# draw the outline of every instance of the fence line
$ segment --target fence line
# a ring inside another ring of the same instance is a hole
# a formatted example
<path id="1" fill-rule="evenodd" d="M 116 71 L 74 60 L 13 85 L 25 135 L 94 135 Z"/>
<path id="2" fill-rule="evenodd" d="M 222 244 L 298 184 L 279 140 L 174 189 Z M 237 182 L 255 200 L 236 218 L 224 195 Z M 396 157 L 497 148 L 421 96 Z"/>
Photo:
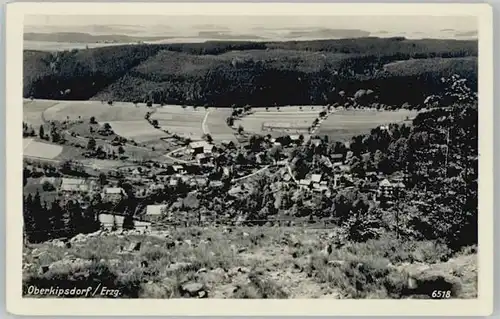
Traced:
<path id="1" fill-rule="evenodd" d="M 215 221 L 207 222 L 193 221 L 181 222 L 177 221 L 167 222 L 164 221 L 160 222 L 155 222 L 151 221 L 151 227 L 170 227 L 174 228 L 195 227 L 199 227 L 230 228 L 235 228 L 248 226 L 261 227 L 276 227 L 276 225 L 269 226 L 263 225 L 247 225 L 250 223 L 270 223 L 274 224 L 279 223 L 278 227 L 292 227 L 312 229 L 334 229 L 336 226 L 332 224 L 328 225 L 328 221 L 315 221 L 311 222 L 307 221 L 297 221 L 286 219 L 252 219 L 248 220 L 224 222 L 219 223 Z M 27 234 L 38 233 L 47 233 L 65 230 L 73 230 L 73 227 L 63 227 L 61 228 L 56 228 L 45 230 L 23 230 L 23 232 Z M 282 223 L 292 223 L 294 224 L 289 226 L 285 225 L 282 225 Z M 318 224 L 323 224 L 323 226 L 319 226 Z M 143 228 L 139 226 L 138 229 Z M 136 229 L 134 228 L 130 230 Z"/>

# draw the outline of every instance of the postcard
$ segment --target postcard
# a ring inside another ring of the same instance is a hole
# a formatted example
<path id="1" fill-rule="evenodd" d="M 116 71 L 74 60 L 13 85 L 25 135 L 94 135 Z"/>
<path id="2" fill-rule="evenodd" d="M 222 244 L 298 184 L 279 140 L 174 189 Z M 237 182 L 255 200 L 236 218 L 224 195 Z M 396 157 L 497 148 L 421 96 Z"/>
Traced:
<path id="1" fill-rule="evenodd" d="M 9 3 L 6 10 L 7 130 L 7 306 L 10 313 L 30 315 L 416 315 L 487 315 L 493 310 L 493 96 L 492 9 L 486 4 L 141 3 L 22 3 Z"/>

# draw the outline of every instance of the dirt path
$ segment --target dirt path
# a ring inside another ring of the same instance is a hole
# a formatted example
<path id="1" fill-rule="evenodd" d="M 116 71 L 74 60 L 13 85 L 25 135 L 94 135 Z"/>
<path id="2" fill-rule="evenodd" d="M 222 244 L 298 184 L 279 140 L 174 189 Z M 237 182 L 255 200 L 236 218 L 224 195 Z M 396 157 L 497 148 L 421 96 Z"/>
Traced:
<path id="1" fill-rule="evenodd" d="M 23 151 L 23 152 L 29 147 L 32 142 L 33 144 L 34 139 L 29 139 L 29 141 L 25 146 L 24 144 Z"/>
<path id="2" fill-rule="evenodd" d="M 289 173 L 291 177 L 296 184 L 298 184 L 298 182 L 295 177 L 289 165 L 288 164 L 287 162 L 286 166 Z"/>
<path id="3" fill-rule="evenodd" d="M 210 113 L 210 112 L 208 109 L 207 111 L 204 118 L 202 122 L 202 130 L 204 134 L 210 134 L 210 132 L 206 123 L 209 115 Z"/>
<path id="4" fill-rule="evenodd" d="M 268 169 L 271 165 L 268 165 L 250 174 L 239 178 L 233 179 L 233 182 L 235 182 L 243 180 L 249 178 L 258 174 Z"/>

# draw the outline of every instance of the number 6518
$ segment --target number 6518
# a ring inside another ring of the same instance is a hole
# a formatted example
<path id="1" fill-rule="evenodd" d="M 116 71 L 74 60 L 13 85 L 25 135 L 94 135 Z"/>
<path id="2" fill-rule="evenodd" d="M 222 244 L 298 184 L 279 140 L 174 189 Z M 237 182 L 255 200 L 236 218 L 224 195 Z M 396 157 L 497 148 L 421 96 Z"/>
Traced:
<path id="1" fill-rule="evenodd" d="M 451 297 L 451 292 L 450 290 L 444 291 L 434 290 L 431 295 L 432 298 L 441 299 L 446 299 Z"/>

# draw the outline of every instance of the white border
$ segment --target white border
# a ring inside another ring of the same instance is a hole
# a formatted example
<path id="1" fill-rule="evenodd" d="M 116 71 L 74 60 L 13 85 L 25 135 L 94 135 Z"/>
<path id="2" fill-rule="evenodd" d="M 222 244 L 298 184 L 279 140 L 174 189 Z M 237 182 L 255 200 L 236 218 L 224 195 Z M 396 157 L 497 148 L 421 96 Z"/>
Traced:
<path id="1" fill-rule="evenodd" d="M 486 4 L 387 4 L 359 3 L 355 4 L 297 3 L 68 3 L 7 3 L 6 10 L 6 118 L 6 171 L 7 175 L 6 188 L 6 239 L 6 284 L 7 310 L 11 313 L 21 315 L 190 315 L 214 316 L 231 315 L 290 315 L 309 316 L 332 315 L 425 315 L 485 316 L 491 314 L 493 309 L 493 45 L 492 8 Z M 479 23 L 479 124 L 479 229 L 479 298 L 474 300 L 328 300 L 324 299 L 264 300 L 225 300 L 211 299 L 199 300 L 179 299 L 175 300 L 129 299 L 125 300 L 41 299 L 21 298 L 22 266 L 22 139 L 20 127 L 22 120 L 22 81 L 23 19 L 26 14 L 103 15 L 157 15 L 162 12 L 166 15 L 317 15 L 347 15 L 351 16 L 372 15 L 432 15 L 437 16 L 466 15 L 477 16 Z"/>

